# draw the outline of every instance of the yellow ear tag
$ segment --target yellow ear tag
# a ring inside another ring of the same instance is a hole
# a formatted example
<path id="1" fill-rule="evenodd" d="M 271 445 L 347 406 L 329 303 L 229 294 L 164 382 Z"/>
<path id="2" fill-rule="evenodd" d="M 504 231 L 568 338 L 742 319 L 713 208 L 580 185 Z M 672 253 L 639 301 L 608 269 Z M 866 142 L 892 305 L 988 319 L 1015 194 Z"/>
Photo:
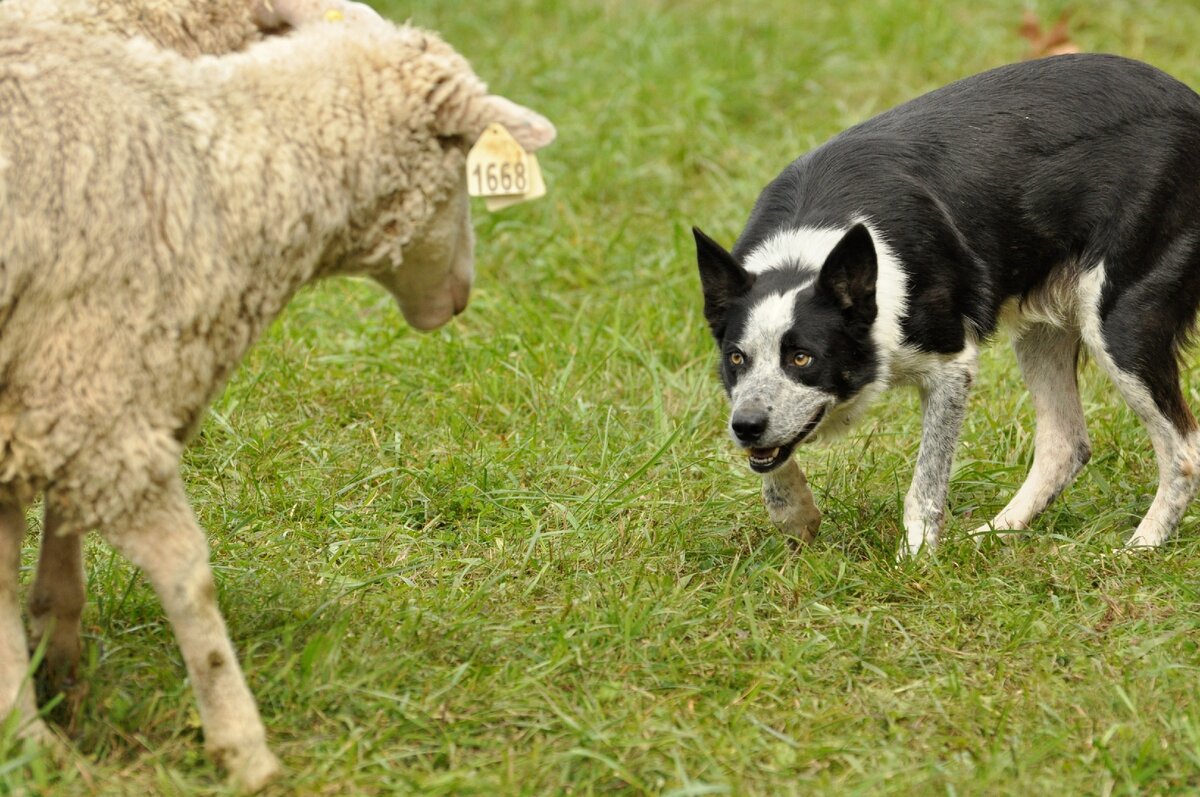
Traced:
<path id="1" fill-rule="evenodd" d="M 488 210 L 495 211 L 544 196 L 547 189 L 534 153 L 527 153 L 502 124 L 492 123 L 485 130 L 467 156 L 468 193 L 472 196 L 485 197 Z"/>
<path id="2" fill-rule="evenodd" d="M 324 15 L 325 20 L 329 22 L 342 22 L 345 18 L 343 12 L 337 9 L 330 8 L 326 11 Z"/>

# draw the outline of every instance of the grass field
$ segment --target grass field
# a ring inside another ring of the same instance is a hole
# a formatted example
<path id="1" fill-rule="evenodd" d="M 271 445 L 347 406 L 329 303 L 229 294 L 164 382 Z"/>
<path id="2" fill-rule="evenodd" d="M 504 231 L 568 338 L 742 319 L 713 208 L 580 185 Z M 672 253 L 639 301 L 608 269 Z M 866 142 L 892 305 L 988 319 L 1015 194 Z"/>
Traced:
<path id="1" fill-rule="evenodd" d="M 1154 554 L 1110 557 L 1147 508 L 1157 475 L 1143 430 L 1094 368 L 1084 369 L 1084 401 L 1096 455 L 1075 486 L 1014 545 L 973 545 L 964 534 L 1000 508 L 1022 480 L 1032 452 L 1032 414 L 1003 339 L 986 354 L 956 465 L 945 544 L 935 556 L 896 565 L 900 513 L 920 430 L 915 395 L 895 394 L 851 438 L 801 455 L 826 518 L 817 544 L 795 551 L 770 529 L 754 478 L 724 436 L 725 401 L 716 382 L 690 243 L 693 222 L 730 244 L 760 187 L 789 160 L 845 126 L 955 78 L 1022 57 L 1019 3 L 978 0 L 971 9 L 915 0 L 821 3 L 691 0 L 492 0 L 478 5 L 420 0 L 379 7 L 445 33 L 497 90 L 541 110 L 557 122 L 561 139 L 542 156 L 549 197 L 493 216 L 476 207 L 478 281 L 470 311 L 436 334 L 414 334 L 378 288 L 346 280 L 308 289 L 275 324 L 219 400 L 187 458 L 186 479 L 211 539 L 223 609 L 287 776 L 273 793 L 322 795 L 777 794 L 1158 794 L 1200 792 L 1200 530 L 1191 512 L 1177 542 Z M 203 756 L 197 713 L 170 630 L 146 581 L 101 545 L 89 545 L 85 676 L 92 685 L 73 728 L 81 760 L 67 769 L 0 734 L 0 794 L 226 794 L 219 772 Z M 1142 57 L 1200 87 L 1200 11 L 1191 0 L 1098 1 L 1076 11 L 1072 32 L 1081 47 Z M 1190 369 L 1191 404 L 1200 409 L 1200 369 Z"/>

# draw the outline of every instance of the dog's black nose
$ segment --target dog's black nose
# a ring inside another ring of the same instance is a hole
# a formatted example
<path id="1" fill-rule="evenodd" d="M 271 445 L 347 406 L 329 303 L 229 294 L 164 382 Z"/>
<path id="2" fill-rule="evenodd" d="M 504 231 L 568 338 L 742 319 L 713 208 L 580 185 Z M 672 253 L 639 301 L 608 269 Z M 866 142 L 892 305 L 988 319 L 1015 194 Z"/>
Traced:
<path id="1" fill-rule="evenodd" d="M 768 421 L 768 414 L 762 409 L 754 408 L 735 412 L 731 420 L 731 427 L 738 441 L 747 444 L 757 441 L 767 427 Z"/>

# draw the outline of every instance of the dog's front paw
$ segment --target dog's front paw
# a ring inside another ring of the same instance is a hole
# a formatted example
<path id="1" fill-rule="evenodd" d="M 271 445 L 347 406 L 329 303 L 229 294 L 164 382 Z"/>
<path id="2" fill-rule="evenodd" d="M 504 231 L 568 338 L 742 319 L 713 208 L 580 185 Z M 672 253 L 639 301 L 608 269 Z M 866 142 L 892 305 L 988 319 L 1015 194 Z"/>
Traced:
<path id="1" fill-rule="evenodd" d="M 768 506 L 768 515 L 776 527 L 786 535 L 806 543 L 812 542 L 815 538 L 823 516 L 814 504 L 810 503 L 806 505 L 792 506 L 781 509 L 773 509 Z"/>
<path id="2" fill-rule="evenodd" d="M 924 551 L 932 550 L 933 545 L 924 541 L 905 538 L 901 542 L 896 558 L 897 563 L 903 563 L 915 559 Z"/>
<path id="3" fill-rule="evenodd" d="M 814 541 L 823 516 L 816 505 L 805 475 L 793 459 L 769 474 L 763 480 L 763 499 L 769 517 L 775 526 L 787 536 L 808 543 Z"/>

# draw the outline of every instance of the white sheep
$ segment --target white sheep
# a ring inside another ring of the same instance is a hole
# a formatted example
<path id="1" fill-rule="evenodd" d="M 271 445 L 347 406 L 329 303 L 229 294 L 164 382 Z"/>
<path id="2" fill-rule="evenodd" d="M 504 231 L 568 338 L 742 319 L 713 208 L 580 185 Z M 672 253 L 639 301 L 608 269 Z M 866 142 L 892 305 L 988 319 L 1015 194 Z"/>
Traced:
<path id="1" fill-rule="evenodd" d="M 140 39 L 120 39 L 30 14 L 0 13 L 0 718 L 16 709 L 25 735 L 52 742 L 26 679 L 29 659 L 16 596 L 25 507 L 45 493 L 45 533 L 30 604 L 34 640 L 44 637 L 50 674 L 72 672 L 79 655 L 79 614 L 84 601 L 80 537 L 91 528 L 146 573 L 174 628 L 198 702 L 208 749 L 243 789 L 258 789 L 279 770 L 217 607 L 205 536 L 194 518 L 179 475 L 180 454 L 205 409 L 252 342 L 305 282 L 337 274 L 368 274 L 394 294 L 408 322 L 422 329 L 437 327 L 465 307 L 472 276 L 473 245 L 465 178 L 465 150 L 491 121 L 503 122 L 529 151 L 552 142 L 556 131 L 544 117 L 487 92 L 464 60 L 432 34 L 365 16 L 336 15 L 221 57 L 186 58 Z"/>
<path id="2" fill-rule="evenodd" d="M 279 33 L 331 17 L 354 24 L 387 24 L 370 6 L 350 0 L 4 0 L 0 5 L 0 17 L 23 22 L 48 21 L 76 26 L 94 33 L 119 35 L 125 37 L 142 36 L 159 46 L 189 57 L 227 54 L 238 50 L 273 33 Z"/>

